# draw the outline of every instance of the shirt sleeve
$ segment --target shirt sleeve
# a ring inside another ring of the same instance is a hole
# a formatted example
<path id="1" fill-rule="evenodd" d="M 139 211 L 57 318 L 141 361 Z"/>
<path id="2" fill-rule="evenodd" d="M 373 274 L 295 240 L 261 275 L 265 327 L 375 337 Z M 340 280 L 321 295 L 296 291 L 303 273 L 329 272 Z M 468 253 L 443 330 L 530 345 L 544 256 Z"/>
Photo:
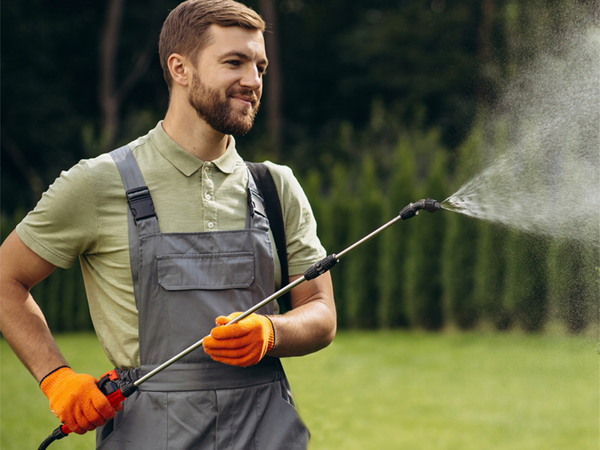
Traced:
<path id="1" fill-rule="evenodd" d="M 281 202 L 286 237 L 289 275 L 301 275 L 312 265 L 325 257 L 326 252 L 317 235 L 317 224 L 308 200 L 300 184 L 289 167 L 275 164 L 266 160 L 266 163 L 273 177 Z"/>
<path id="2" fill-rule="evenodd" d="M 42 196 L 35 208 L 30 212 L 16 228 L 17 236 L 34 252 L 47 261 L 61 268 L 70 268 L 80 254 L 85 253 L 97 238 L 97 217 L 94 199 L 94 191 L 85 167 L 85 162 L 83 161 L 67 171 L 63 171 L 60 175 Z"/>

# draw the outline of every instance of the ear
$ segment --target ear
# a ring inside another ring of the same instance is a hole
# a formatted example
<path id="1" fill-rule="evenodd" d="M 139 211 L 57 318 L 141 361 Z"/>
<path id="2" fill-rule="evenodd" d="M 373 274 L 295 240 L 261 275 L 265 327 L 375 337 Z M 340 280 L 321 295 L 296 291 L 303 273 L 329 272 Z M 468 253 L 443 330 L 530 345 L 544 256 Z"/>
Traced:
<path id="1" fill-rule="evenodd" d="M 191 72 L 187 69 L 190 67 L 188 59 L 186 57 L 176 53 L 172 53 L 169 57 L 167 61 L 167 65 L 169 69 L 173 82 L 181 86 L 188 86 L 191 80 Z"/>

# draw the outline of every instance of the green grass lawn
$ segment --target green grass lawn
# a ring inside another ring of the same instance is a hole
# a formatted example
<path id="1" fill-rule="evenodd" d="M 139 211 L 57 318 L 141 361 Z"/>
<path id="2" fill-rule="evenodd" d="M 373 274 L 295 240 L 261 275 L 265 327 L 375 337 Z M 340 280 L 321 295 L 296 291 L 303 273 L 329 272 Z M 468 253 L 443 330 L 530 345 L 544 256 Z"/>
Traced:
<path id="1" fill-rule="evenodd" d="M 598 344 L 594 338 L 475 333 L 457 334 L 433 334 L 414 332 L 341 332 L 331 346 L 322 352 L 302 358 L 286 359 L 284 363 L 302 416 L 312 432 L 311 450 L 351 449 L 480 450 L 597 450 L 599 446 L 599 365 Z M 0 413 L 1 449 L 36 449 L 43 439 L 58 425 L 36 383 L 16 359 L 6 343 L 1 341 L 1 408 Z M 75 370 L 100 375 L 111 368 L 92 334 L 58 336 L 59 344 Z M 93 435 L 74 435 L 53 444 L 51 449 L 93 449 Z"/>

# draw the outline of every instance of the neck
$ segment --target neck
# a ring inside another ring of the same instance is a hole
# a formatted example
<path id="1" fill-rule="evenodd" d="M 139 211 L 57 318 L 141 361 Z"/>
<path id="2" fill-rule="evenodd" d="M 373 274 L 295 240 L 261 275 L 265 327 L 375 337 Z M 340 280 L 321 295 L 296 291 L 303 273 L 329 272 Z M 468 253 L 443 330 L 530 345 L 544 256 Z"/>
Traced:
<path id="1" fill-rule="evenodd" d="M 197 115 L 196 111 L 189 105 L 182 107 L 175 107 L 172 101 L 170 105 L 162 125 L 166 133 L 179 145 L 190 154 L 204 161 L 211 161 L 217 159 L 225 153 L 229 140 L 228 136 L 216 131 Z"/>

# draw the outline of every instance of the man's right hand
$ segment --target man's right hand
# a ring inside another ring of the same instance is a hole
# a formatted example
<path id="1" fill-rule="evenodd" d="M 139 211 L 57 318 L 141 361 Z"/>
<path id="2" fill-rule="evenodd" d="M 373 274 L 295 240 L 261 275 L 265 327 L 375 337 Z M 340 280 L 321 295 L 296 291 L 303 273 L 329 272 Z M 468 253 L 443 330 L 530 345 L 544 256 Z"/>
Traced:
<path id="1" fill-rule="evenodd" d="M 96 384 L 99 381 L 90 375 L 76 373 L 68 367 L 62 367 L 45 376 L 39 386 L 48 399 L 51 411 L 72 431 L 78 434 L 82 434 L 104 424 L 115 416 L 116 412 L 105 395 L 99 390 Z M 121 404 L 116 408 L 121 409 Z"/>

